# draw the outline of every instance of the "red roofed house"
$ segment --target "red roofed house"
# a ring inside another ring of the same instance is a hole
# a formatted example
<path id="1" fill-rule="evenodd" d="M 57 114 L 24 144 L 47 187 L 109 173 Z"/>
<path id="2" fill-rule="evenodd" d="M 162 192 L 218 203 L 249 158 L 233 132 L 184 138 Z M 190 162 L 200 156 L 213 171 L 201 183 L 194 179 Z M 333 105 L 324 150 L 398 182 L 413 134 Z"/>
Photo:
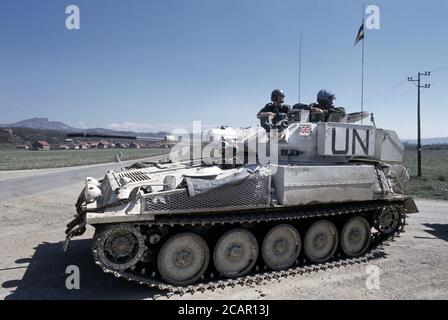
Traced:
<path id="1" fill-rule="evenodd" d="M 79 149 L 88 149 L 89 147 L 88 143 L 84 141 L 80 141 L 82 142 L 79 142 Z"/>
<path id="2" fill-rule="evenodd" d="M 32 146 L 33 150 L 40 150 L 49 151 L 51 147 L 46 141 L 35 141 Z"/>
<path id="3" fill-rule="evenodd" d="M 102 149 L 106 149 L 110 147 L 110 143 L 109 142 L 105 140 L 101 140 L 98 144 L 98 148 Z"/>

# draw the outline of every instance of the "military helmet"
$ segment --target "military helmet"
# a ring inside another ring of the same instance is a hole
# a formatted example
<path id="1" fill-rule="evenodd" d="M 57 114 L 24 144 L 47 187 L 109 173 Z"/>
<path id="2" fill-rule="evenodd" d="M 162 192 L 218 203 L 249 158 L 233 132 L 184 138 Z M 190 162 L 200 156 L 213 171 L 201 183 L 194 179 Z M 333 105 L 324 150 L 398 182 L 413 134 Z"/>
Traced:
<path id="1" fill-rule="evenodd" d="M 276 89 L 272 91 L 271 96 L 271 101 L 273 102 L 277 101 L 277 98 L 281 96 L 284 97 L 285 97 L 285 95 L 283 91 L 284 90 Z"/>
<path id="2" fill-rule="evenodd" d="M 322 90 L 320 90 L 317 95 L 317 102 L 325 102 L 331 104 L 333 100 L 337 99 L 336 98 L 335 94 L 331 93 L 331 92 L 324 89 Z"/>

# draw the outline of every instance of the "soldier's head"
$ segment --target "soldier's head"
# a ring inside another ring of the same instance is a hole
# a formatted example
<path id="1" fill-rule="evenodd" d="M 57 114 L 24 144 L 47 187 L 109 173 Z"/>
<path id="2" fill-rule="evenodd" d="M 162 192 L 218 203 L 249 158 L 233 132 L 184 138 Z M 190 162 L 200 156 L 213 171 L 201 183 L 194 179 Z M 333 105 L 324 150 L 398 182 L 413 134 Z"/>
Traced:
<path id="1" fill-rule="evenodd" d="M 277 89 L 276 89 L 272 91 L 271 96 L 271 100 L 274 104 L 279 105 L 280 105 L 285 102 L 284 101 L 285 94 L 284 94 L 283 90 Z"/>
<path id="2" fill-rule="evenodd" d="M 321 106 L 325 108 L 329 108 L 333 106 L 333 102 L 336 98 L 335 94 L 331 93 L 331 92 L 324 89 L 322 90 L 320 90 L 317 95 L 317 103 Z"/>

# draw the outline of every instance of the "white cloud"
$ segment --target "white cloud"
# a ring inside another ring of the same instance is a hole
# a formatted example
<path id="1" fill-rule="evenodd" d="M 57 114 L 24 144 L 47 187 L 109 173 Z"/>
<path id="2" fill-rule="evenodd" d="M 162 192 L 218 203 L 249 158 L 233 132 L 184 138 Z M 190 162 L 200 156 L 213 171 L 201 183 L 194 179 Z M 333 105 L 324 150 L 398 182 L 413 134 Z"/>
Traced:
<path id="1" fill-rule="evenodd" d="M 79 121 L 81 122 L 77 122 L 76 127 L 81 129 L 85 129 L 89 128 L 85 122 Z"/>
<path id="2" fill-rule="evenodd" d="M 119 131 L 130 131 L 142 133 L 145 132 L 157 132 L 162 131 L 171 132 L 177 129 L 187 130 L 188 132 L 192 131 L 193 123 L 189 124 L 177 124 L 155 123 L 144 123 L 126 122 L 121 123 L 112 123 L 107 126 L 107 128 Z M 219 127 L 215 124 L 209 124 L 201 123 L 201 131 L 209 128 Z"/>

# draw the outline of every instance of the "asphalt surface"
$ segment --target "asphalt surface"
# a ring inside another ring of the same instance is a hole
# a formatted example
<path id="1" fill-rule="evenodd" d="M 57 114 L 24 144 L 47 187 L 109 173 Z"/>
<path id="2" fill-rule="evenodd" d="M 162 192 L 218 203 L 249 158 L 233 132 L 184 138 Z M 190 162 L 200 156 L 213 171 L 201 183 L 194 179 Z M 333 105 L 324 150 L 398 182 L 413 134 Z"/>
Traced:
<path id="1" fill-rule="evenodd" d="M 52 190 L 74 184 L 85 180 L 86 176 L 101 179 L 108 170 L 120 170 L 120 165 L 117 163 L 105 163 L 99 164 L 83 166 L 53 169 L 33 170 L 24 170 L 24 172 L 3 172 L 0 176 L 0 199 L 4 200 L 15 199 L 21 197 L 33 195 L 44 190 Z M 137 160 L 123 161 L 123 165 L 127 166 L 138 161 L 157 161 L 166 158 L 166 154 Z"/>
<path id="2" fill-rule="evenodd" d="M 62 251 L 65 224 L 71 219 L 74 212 L 74 204 L 86 176 L 101 177 L 106 169 L 112 169 L 116 164 L 106 164 L 79 168 L 73 168 L 25 176 L 2 181 L 0 187 L 0 258 L 0 299 L 232 299 L 448 299 L 448 201 L 417 200 L 420 213 L 409 215 L 405 233 L 390 245 L 384 248 L 383 258 L 356 265 L 272 281 L 261 284 L 178 296 L 116 278 L 112 275 L 103 273 L 93 260 L 90 250 L 93 228 L 89 228 L 84 236 L 71 240 L 68 253 Z M 76 265 L 80 271 L 80 290 L 70 290 L 66 289 L 66 267 Z M 367 289 L 366 282 L 368 276 L 366 272 L 369 265 L 380 269 L 380 289 Z M 9 185 L 9 189 L 4 189 L 5 184 Z"/>

